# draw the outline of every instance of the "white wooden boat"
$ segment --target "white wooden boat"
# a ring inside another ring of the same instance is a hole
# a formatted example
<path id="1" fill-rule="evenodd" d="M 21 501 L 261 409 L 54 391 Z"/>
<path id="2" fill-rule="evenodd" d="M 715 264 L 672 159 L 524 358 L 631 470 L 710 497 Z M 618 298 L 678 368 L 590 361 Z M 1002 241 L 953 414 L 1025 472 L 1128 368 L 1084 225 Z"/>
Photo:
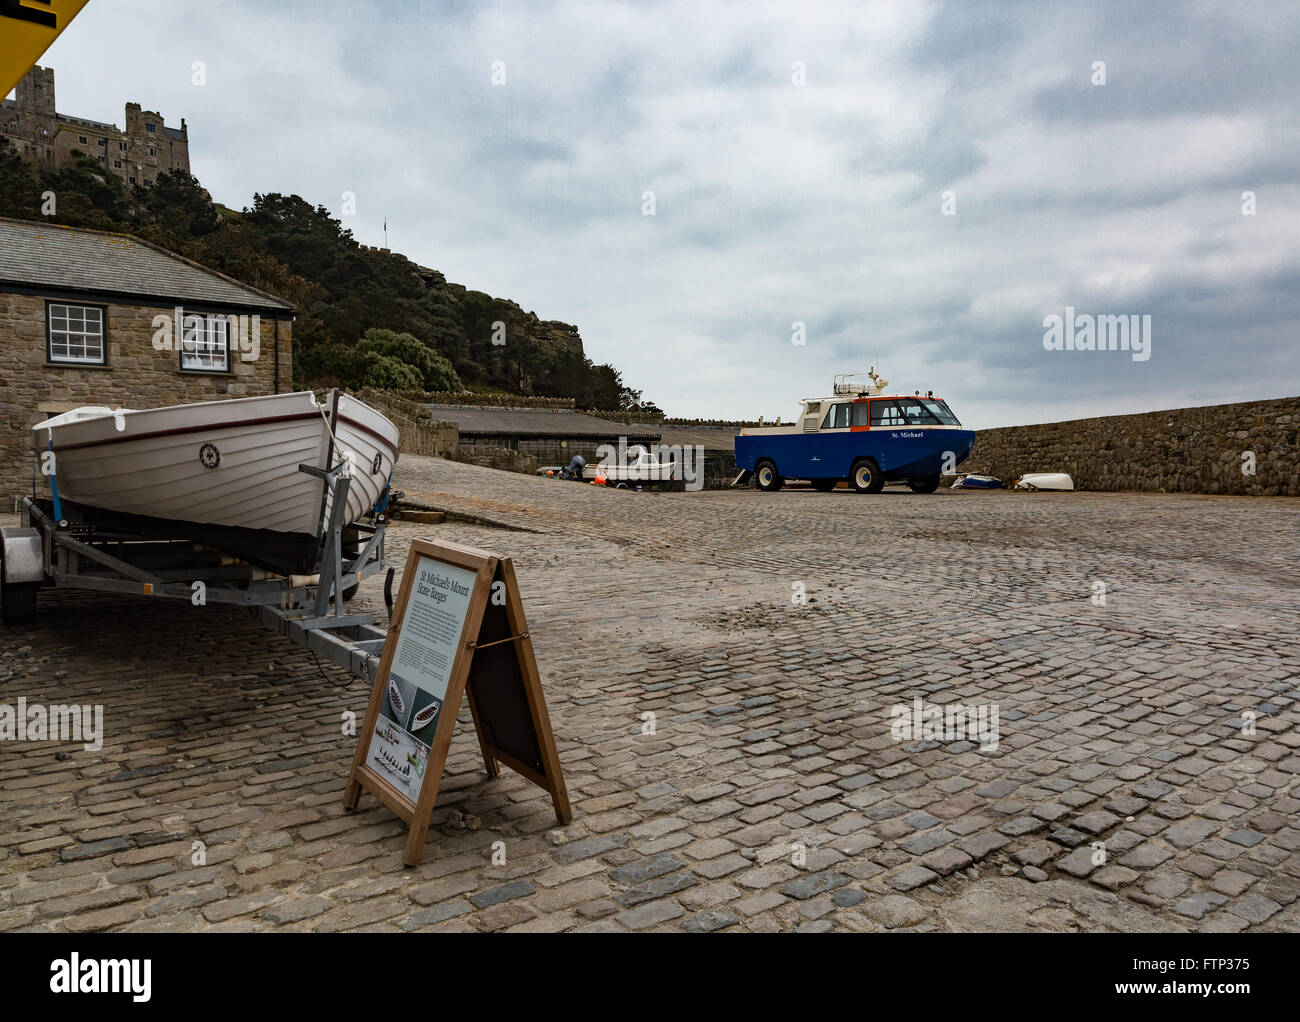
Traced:
<path id="1" fill-rule="evenodd" d="M 33 427 L 33 448 L 38 456 L 53 450 L 54 483 L 62 501 L 128 517 L 135 527 L 145 520 L 157 523 L 150 531 L 190 536 L 261 563 L 276 562 L 285 569 L 303 570 L 314 556 L 326 507 L 324 480 L 299 470 L 300 464 L 324 469 L 348 459 L 351 474 L 345 521 L 350 524 L 372 509 L 382 494 L 398 457 L 398 430 L 385 416 L 351 397 L 335 394 L 319 405 L 310 391 L 137 410 L 87 406 L 47 419 Z"/>

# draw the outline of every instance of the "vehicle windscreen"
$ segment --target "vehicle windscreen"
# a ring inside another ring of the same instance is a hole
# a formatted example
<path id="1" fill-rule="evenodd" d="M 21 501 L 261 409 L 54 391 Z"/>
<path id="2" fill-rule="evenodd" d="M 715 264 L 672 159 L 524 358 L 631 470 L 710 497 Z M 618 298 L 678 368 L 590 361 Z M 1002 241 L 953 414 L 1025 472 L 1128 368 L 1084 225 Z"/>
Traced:
<path id="1" fill-rule="evenodd" d="M 940 400 L 918 397 L 914 398 L 870 402 L 871 408 L 870 418 L 872 426 L 894 426 L 961 425 L 945 404 Z"/>
<path id="2" fill-rule="evenodd" d="M 960 425 L 959 421 L 943 400 L 931 399 L 924 399 L 922 403 L 926 409 L 936 416 L 941 425 Z"/>

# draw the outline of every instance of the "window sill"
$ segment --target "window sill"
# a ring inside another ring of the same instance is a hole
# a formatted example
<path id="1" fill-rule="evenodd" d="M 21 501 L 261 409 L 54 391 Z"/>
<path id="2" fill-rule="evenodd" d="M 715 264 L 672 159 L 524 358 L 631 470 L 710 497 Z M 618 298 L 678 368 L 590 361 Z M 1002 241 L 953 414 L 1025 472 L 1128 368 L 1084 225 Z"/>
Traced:
<path id="1" fill-rule="evenodd" d="M 45 368 L 75 369 L 78 370 L 84 369 L 89 370 L 108 370 L 113 367 L 105 363 L 78 363 L 53 361 L 47 360 L 45 364 Z"/>

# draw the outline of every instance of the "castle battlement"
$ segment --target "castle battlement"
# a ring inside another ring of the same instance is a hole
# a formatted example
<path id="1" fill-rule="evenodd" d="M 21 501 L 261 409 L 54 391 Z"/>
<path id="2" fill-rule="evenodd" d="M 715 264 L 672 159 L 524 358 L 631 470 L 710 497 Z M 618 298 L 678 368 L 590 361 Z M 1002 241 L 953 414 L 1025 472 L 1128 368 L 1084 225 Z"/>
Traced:
<path id="1" fill-rule="evenodd" d="M 78 153 L 91 157 L 132 185 L 152 184 L 160 174 L 177 169 L 190 170 L 187 124 L 182 118 L 180 128 L 167 127 L 161 112 L 144 110 L 139 102 L 125 104 L 125 127 L 57 113 L 53 68 L 35 67 L 18 84 L 14 100 L 5 100 L 0 108 L 0 137 L 10 141 L 25 160 L 48 170 L 73 164 Z"/>

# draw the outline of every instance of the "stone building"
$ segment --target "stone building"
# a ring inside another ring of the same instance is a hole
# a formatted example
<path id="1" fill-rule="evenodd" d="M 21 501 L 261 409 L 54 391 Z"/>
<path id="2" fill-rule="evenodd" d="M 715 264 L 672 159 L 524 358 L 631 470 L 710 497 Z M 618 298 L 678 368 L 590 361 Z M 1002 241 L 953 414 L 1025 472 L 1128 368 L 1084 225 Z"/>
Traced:
<path id="1" fill-rule="evenodd" d="M 276 393 L 292 390 L 291 368 L 293 305 L 158 247 L 130 236 L 0 218 L 0 494 L 9 498 L 31 491 L 34 465 L 30 428 L 43 419 L 82 405 L 139 408 Z"/>
<path id="2" fill-rule="evenodd" d="M 660 434 L 658 428 L 618 423 L 568 409 L 520 407 L 488 407 L 446 404 L 432 404 L 424 407 L 434 420 L 455 424 L 460 456 L 472 460 L 477 453 L 506 450 L 534 457 L 542 465 L 565 464 L 577 454 L 594 465 L 600 445 L 618 446 L 621 437 L 628 445 L 641 444 L 648 446 L 658 443 Z"/>
<path id="3" fill-rule="evenodd" d="M 151 184 L 159 175 L 175 169 L 190 170 L 187 128 L 183 118 L 179 129 L 166 126 L 160 112 L 143 110 L 139 103 L 126 103 L 124 130 L 115 125 L 59 114 L 56 109 L 54 69 L 35 66 L 17 86 L 14 100 L 4 100 L 0 112 L 0 137 L 11 142 L 24 159 L 44 169 L 54 169 L 71 164 L 77 152 L 90 156 L 130 184 Z"/>

